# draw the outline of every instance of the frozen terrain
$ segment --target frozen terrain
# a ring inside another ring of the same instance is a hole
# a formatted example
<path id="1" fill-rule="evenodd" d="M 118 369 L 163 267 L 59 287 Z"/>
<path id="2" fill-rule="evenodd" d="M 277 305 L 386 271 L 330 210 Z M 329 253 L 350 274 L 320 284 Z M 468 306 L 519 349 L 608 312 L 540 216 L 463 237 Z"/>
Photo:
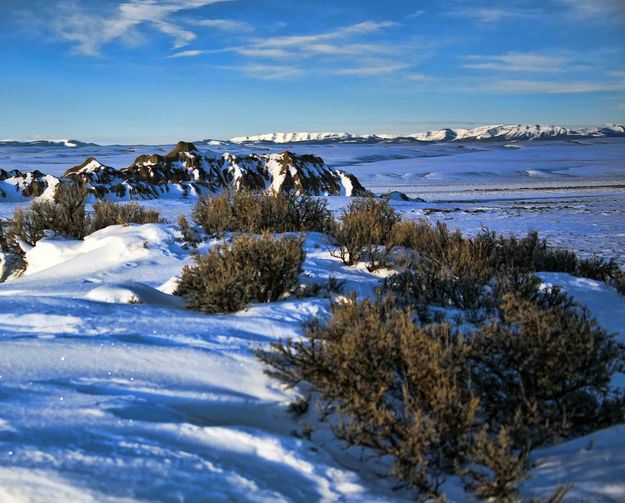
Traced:
<path id="1" fill-rule="evenodd" d="M 316 298 L 259 305 L 232 315 L 205 315 L 184 310 L 172 293 L 177 275 L 192 256 L 180 244 L 173 223 L 105 228 L 80 241 L 46 237 L 27 253 L 28 268 L 24 277 L 0 284 L 0 502 L 99 501 L 411 501 L 410 494 L 396 490 L 378 463 L 363 461 L 359 452 L 346 451 L 311 414 L 296 421 L 286 410 L 296 395 L 265 376 L 251 351 L 279 338 L 302 336 L 302 322 L 328 315 L 329 299 Z M 625 140 L 605 140 L 475 145 L 449 144 L 419 145 L 279 145 L 275 146 L 205 145 L 201 149 L 235 153 L 292 151 L 320 155 L 328 165 L 354 173 L 366 187 L 379 195 L 394 189 L 425 201 L 392 201 L 405 218 L 441 219 L 472 234 L 484 225 L 506 233 L 537 229 L 554 243 L 588 254 L 601 253 L 625 262 Z M 568 501 L 625 501 L 625 424 L 533 453 L 531 479 L 524 484 L 525 495 L 546 496 L 556 484 L 573 483 Z M 40 170 L 57 176 L 92 155 L 105 164 L 121 169 L 143 153 L 170 151 L 172 145 L 103 147 L 0 147 L 0 169 Z M 595 314 L 601 324 L 625 342 L 625 298 L 604 284 L 563 274 L 541 274 L 546 283 L 561 285 Z M 322 235 L 310 234 L 306 242 L 307 257 L 301 282 L 322 281 L 333 275 L 362 296 L 370 294 L 380 278 L 359 267 L 347 268 L 330 255 Z M 141 203 L 158 209 L 171 221 L 192 208 L 193 200 L 159 199 Z M 454 479 L 446 482 L 450 501 L 471 501 Z M 0 218 L 7 218 L 20 203 L 0 202 Z M 350 202 L 348 198 L 333 197 L 330 204 L 338 211 Z M 315 430 L 309 440 L 302 434 L 309 424 Z M 217 242 L 211 240 L 202 246 L 203 252 Z"/>
<path id="2" fill-rule="evenodd" d="M 625 264 L 625 138 L 572 141 L 468 143 L 411 145 L 401 144 L 319 144 L 239 145 L 223 142 L 218 145 L 195 144 L 200 150 L 245 155 L 252 153 L 276 153 L 288 150 L 298 154 L 308 153 L 320 156 L 328 166 L 353 173 L 366 188 L 378 194 L 396 190 L 425 202 L 396 202 L 398 209 L 414 216 L 446 221 L 449 225 L 473 233 L 485 225 L 502 232 L 526 232 L 530 229 L 538 230 L 556 244 L 573 248 L 585 254 L 600 253 L 613 256 Z M 154 146 L 34 147 L 0 146 L 0 169 L 36 170 L 56 176 L 94 156 L 103 164 L 119 169 L 129 166 L 142 153 L 167 154 L 175 145 Z M 190 211 L 192 200 L 160 200 L 146 203 L 157 208 L 174 222 L 179 213 Z M 16 203 L 0 202 L 0 219 L 12 215 Z M 349 202 L 343 198 L 332 198 L 332 204 L 339 208 Z"/>

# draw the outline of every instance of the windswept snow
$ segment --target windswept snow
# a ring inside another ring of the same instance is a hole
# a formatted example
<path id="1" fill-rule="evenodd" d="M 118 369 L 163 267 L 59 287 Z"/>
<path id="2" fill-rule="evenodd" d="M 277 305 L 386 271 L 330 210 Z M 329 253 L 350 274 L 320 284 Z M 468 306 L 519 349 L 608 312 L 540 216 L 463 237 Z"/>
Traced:
<path id="1" fill-rule="evenodd" d="M 329 301 L 321 299 L 296 300 L 257 306 L 233 315 L 210 316 L 181 309 L 178 298 L 164 292 L 191 256 L 176 243 L 177 231 L 173 225 L 154 224 L 139 226 L 114 226 L 97 232 L 82 241 L 45 238 L 30 251 L 27 276 L 0 285 L 0 418 L 0 487 L 15 501 L 48 501 L 45 495 L 55 494 L 55 501 L 151 500 L 166 501 L 394 501 L 405 497 L 392 492 L 392 481 L 377 481 L 375 466 L 361 466 L 357 458 L 345 453 L 325 434 L 307 441 L 292 434 L 304 428 L 285 409 L 293 395 L 265 376 L 251 349 L 277 339 L 301 335 L 303 321 L 326 315 Z M 319 234 L 308 238 L 304 281 L 324 281 L 332 274 L 363 294 L 371 293 L 378 277 L 361 270 L 344 268 L 330 256 Z M 128 303 L 130 294 L 140 303 Z"/>
<path id="2" fill-rule="evenodd" d="M 173 223 L 107 227 L 80 241 L 49 235 L 27 252 L 28 269 L 23 277 L 0 283 L 0 501 L 66 502 L 83 501 L 412 501 L 410 492 L 394 490 L 393 480 L 379 477 L 387 467 L 345 449 L 311 414 L 296 420 L 285 410 L 296 394 L 267 377 L 251 351 L 278 339 L 302 336 L 302 323 L 328 315 L 328 298 L 292 299 L 226 315 L 208 315 L 184 310 L 180 298 L 173 295 L 181 269 L 191 260 L 191 252 L 181 246 L 179 232 Z M 391 203 L 405 217 L 441 220 L 472 235 L 485 226 L 507 234 L 537 229 L 555 245 L 573 248 L 583 254 L 603 253 L 625 263 L 625 143 L 617 138 L 583 141 L 517 142 L 514 149 L 501 144 L 307 144 L 288 146 L 291 152 L 321 156 L 331 168 L 350 171 L 378 195 L 390 193 Z M 573 482 L 569 501 L 625 501 L 625 438 L 622 425 L 532 453 L 535 466 L 523 488 L 525 496 L 547 496 L 557 484 Z M 127 167 L 145 147 L 99 147 L 86 150 L 0 146 L 0 169 L 41 170 L 57 174 L 93 155 L 106 166 Z M 625 298 L 603 283 L 562 274 L 542 273 L 543 282 L 560 286 L 589 308 L 603 326 L 625 342 Z M 325 282 L 332 275 L 361 296 L 370 295 L 386 271 L 374 276 L 361 267 L 347 268 L 329 254 L 324 236 L 308 234 L 302 283 Z M 189 214 L 192 203 L 173 197 L 142 202 L 173 222 L 180 213 Z M 246 145 L 216 144 L 210 146 L 236 176 L 237 159 L 255 151 Z M 471 501 L 453 477 L 447 483 L 449 501 Z M 25 200 L 6 198 L 0 204 L 0 217 L 7 218 Z M 330 206 L 338 213 L 350 203 L 349 197 L 329 198 Z M 275 160 L 284 147 L 266 144 L 264 154 Z M 302 433 L 309 424 L 315 429 L 309 440 Z M 219 241 L 204 242 L 200 251 L 205 252 Z M 149 148 L 166 155 L 171 146 Z M 347 197 L 349 177 L 341 179 Z M 400 193 L 423 200 L 405 200 Z M 278 162 L 272 169 L 282 176 Z"/>

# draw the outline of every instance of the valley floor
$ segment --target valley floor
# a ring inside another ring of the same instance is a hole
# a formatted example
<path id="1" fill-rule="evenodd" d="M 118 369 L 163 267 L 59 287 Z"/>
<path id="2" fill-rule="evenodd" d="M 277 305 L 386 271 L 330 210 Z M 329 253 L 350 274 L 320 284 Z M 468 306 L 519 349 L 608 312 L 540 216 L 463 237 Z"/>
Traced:
<path id="1" fill-rule="evenodd" d="M 192 255 L 181 247 L 174 224 L 152 224 L 140 226 L 108 227 L 79 242 L 47 237 L 30 252 L 27 276 L 0 284 L 0 502 L 97 501 L 411 501 L 411 493 L 396 489 L 381 464 L 341 445 L 311 412 L 295 420 L 286 407 L 298 395 L 266 377 L 252 350 L 278 339 L 301 336 L 303 322 L 328 316 L 329 299 L 314 298 L 254 306 L 236 314 L 211 316 L 183 310 L 179 299 L 171 294 L 175 278 Z M 492 148 L 455 155 L 433 146 L 428 157 L 405 158 L 404 147 L 389 149 L 383 146 L 317 147 L 331 165 L 344 165 L 374 191 L 398 190 L 427 199 L 423 202 L 392 202 L 405 218 L 439 219 L 472 235 L 483 226 L 505 233 L 537 229 L 554 244 L 572 248 L 583 254 L 603 253 L 625 263 L 625 195 L 619 185 L 625 183 L 624 143 L 612 142 L 607 150 L 579 145 L 553 147 Z M 557 484 L 574 484 L 566 501 L 625 501 L 625 428 L 624 424 L 533 453 L 534 466 L 524 487 L 524 495 L 546 496 Z M 560 285 L 591 310 L 601 324 L 625 342 L 625 298 L 603 284 L 562 274 L 544 273 L 544 282 Z M 331 276 L 346 282 L 346 290 L 369 296 L 381 278 L 359 267 L 347 268 L 329 254 L 324 236 L 315 233 L 307 236 L 304 282 L 321 281 Z M 193 201 L 145 201 L 171 220 L 190 211 Z M 471 501 L 457 480 L 449 479 L 445 487 L 450 501 Z M 545 170 L 552 169 L 539 185 L 533 184 L 536 173 L 518 174 L 526 169 Z M 0 217 L 9 217 L 16 205 L 0 203 Z M 347 198 L 330 198 L 337 212 L 350 202 Z M 504 193 L 483 189 L 497 184 L 500 175 Z M 110 157 L 137 156 L 110 148 Z M 310 440 L 302 434 L 309 425 L 314 428 Z"/>

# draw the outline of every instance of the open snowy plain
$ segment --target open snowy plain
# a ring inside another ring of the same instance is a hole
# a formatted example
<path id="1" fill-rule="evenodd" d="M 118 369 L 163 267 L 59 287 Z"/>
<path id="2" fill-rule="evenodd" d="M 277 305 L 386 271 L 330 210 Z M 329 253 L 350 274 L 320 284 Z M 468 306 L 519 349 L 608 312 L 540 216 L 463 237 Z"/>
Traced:
<path id="1" fill-rule="evenodd" d="M 0 502 L 55 501 L 410 501 L 412 494 L 394 489 L 393 481 L 384 477 L 385 467 L 343 447 L 315 417 L 314 410 L 296 421 L 286 407 L 298 395 L 266 377 L 251 351 L 274 340 L 301 336 L 303 322 L 328 315 L 329 299 L 316 298 L 259 305 L 232 315 L 207 315 L 184 310 L 178 298 L 172 295 L 175 279 L 192 254 L 181 246 L 175 223 L 108 227 L 79 242 L 47 237 L 27 253 L 28 269 L 23 277 L 0 284 Z M 365 187 L 377 194 L 398 190 L 417 200 L 391 202 L 404 217 L 442 220 L 472 235 L 482 227 L 522 234 L 535 228 L 554 245 L 572 248 L 585 255 L 599 253 L 625 264 L 625 139 L 425 145 L 380 144 L 372 145 L 197 145 L 199 149 L 235 153 L 286 150 L 321 155 L 328 165 L 354 173 Z M 625 424 L 533 453 L 534 467 L 523 491 L 528 496 L 545 496 L 558 484 L 572 483 L 569 501 L 625 501 Z M 171 145 L 160 146 L 60 147 L 0 147 L 0 168 L 60 174 L 90 156 L 117 169 L 129 165 L 139 154 L 169 152 Z M 625 298 L 603 283 L 553 273 L 541 275 L 545 282 L 558 285 L 590 308 L 602 325 L 625 341 Z M 346 282 L 346 290 L 369 296 L 381 277 L 358 267 L 346 267 L 330 255 L 325 237 L 315 233 L 307 237 L 303 282 L 322 281 L 332 276 Z M 159 199 L 142 202 L 173 222 L 180 213 L 190 213 L 194 200 Z M 446 482 L 449 500 L 470 501 L 456 480 Z M 0 218 L 8 218 L 19 203 L 0 202 Z M 330 206 L 339 211 L 349 203 L 349 198 L 331 197 Z M 314 430 L 309 439 L 303 433 L 310 425 Z M 203 243 L 204 251 L 217 241 Z"/>

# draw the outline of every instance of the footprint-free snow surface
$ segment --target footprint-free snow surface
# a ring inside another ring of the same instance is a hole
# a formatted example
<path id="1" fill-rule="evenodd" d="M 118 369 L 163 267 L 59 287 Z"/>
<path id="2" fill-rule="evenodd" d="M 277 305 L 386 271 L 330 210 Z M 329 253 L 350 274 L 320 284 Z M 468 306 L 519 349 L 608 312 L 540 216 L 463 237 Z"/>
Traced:
<path id="1" fill-rule="evenodd" d="M 48 237 L 27 253 L 28 268 L 24 276 L 0 284 L 0 502 L 177 501 L 412 501 L 413 494 L 395 488 L 385 465 L 344 447 L 316 418 L 314 411 L 297 420 L 286 409 L 298 394 L 265 376 L 252 350 L 279 339 L 303 336 L 302 323 L 327 316 L 330 300 L 323 298 L 298 299 L 256 306 L 230 315 L 206 315 L 185 310 L 173 292 L 182 267 L 192 259 L 189 251 L 180 246 L 178 231 L 173 223 L 108 227 L 79 241 Z M 583 145 L 565 143 L 479 147 L 440 146 L 416 147 L 377 145 L 297 146 L 324 158 L 327 164 L 355 173 L 366 187 L 378 193 L 398 190 L 425 201 L 392 201 L 405 218 L 441 219 L 470 233 L 485 225 L 507 233 L 537 228 L 554 241 L 585 253 L 602 252 L 624 262 L 625 237 L 623 157 L 625 142 Z M 618 426 L 533 453 L 535 465 L 523 489 L 526 496 L 546 496 L 557 484 L 572 483 L 569 501 L 625 501 L 625 426 Z M 562 274 L 542 274 L 543 282 L 560 285 L 592 310 L 602 325 L 625 341 L 625 298 L 603 284 Z M 380 278 L 359 267 L 347 268 L 329 254 L 323 235 L 310 234 L 305 242 L 307 257 L 301 282 L 321 282 L 333 275 L 362 296 L 371 294 Z M 0 169 L 28 160 L 62 171 L 74 162 L 67 150 L 42 151 L 33 156 L 3 148 Z M 191 209 L 191 201 L 157 200 L 146 203 L 172 220 Z M 110 152 L 88 152 L 113 166 L 124 165 L 126 153 L 122 147 L 96 147 Z M 450 501 L 471 501 L 457 480 L 449 479 L 445 486 Z M 17 204 L 0 202 L 0 217 L 9 216 Z M 339 212 L 350 200 L 330 197 L 330 205 Z M 208 242 L 201 246 L 202 253 L 217 242 Z M 312 426 L 311 438 L 303 434 Z"/>

